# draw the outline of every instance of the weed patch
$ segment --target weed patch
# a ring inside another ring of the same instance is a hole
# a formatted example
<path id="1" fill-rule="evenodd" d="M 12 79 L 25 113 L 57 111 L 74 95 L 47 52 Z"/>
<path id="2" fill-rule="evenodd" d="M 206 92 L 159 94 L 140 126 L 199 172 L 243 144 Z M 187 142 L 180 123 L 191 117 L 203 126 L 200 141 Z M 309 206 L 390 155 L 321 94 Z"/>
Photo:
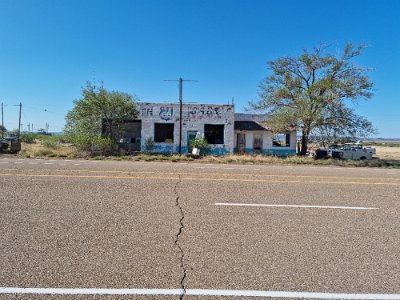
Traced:
<path id="1" fill-rule="evenodd" d="M 241 154 L 243 155 L 234 154 L 223 156 L 205 156 L 195 159 L 189 156 L 150 154 L 143 153 L 133 156 L 109 156 L 99 155 L 93 156 L 93 153 L 86 151 L 80 151 L 73 145 L 60 142 L 60 140 L 55 137 L 44 136 L 36 139 L 36 143 L 23 143 L 19 155 L 26 158 L 35 157 L 69 158 L 70 159 L 77 158 L 99 160 L 111 160 L 158 161 L 183 162 L 195 161 L 202 163 L 229 164 L 252 164 L 254 165 L 263 164 L 306 165 L 315 165 L 349 167 L 363 167 L 386 168 L 400 168 L 400 148 L 392 147 L 377 147 L 377 153 L 378 157 L 375 157 L 371 160 L 364 160 L 360 161 L 327 159 L 316 160 L 310 157 L 291 156 L 286 158 L 282 157 L 272 156 Z"/>
<path id="2" fill-rule="evenodd" d="M 49 156 L 50 158 L 50 155 L 55 155 L 52 157 L 56 157 L 57 155 L 50 150 L 48 149 L 41 149 L 39 150 L 34 152 L 34 156 L 37 157 Z"/>

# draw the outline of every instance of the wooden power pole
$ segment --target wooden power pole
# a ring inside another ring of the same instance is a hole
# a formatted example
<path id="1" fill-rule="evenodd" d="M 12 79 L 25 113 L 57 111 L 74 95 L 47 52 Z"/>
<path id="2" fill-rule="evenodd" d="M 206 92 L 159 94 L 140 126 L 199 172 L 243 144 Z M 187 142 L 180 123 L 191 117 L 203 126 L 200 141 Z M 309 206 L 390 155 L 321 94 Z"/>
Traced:
<path id="1" fill-rule="evenodd" d="M 182 97 L 183 91 L 183 81 L 192 82 L 197 82 L 197 80 L 185 80 L 181 78 L 177 79 L 179 80 L 164 80 L 167 81 L 178 81 L 179 83 L 179 151 L 178 151 L 180 156 L 182 153 L 182 128 L 183 110 L 183 101 Z"/>
<path id="2" fill-rule="evenodd" d="M 20 101 L 19 108 L 19 120 L 18 135 L 18 139 L 20 138 L 21 126 L 21 116 L 22 108 L 22 104 Z"/>

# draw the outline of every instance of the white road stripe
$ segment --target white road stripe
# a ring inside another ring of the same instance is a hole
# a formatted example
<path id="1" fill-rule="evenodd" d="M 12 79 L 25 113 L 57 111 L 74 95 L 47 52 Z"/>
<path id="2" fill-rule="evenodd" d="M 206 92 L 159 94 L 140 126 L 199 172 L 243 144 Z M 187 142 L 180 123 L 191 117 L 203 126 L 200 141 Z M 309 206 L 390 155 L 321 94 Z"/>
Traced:
<path id="1" fill-rule="evenodd" d="M 253 207 L 269 207 L 290 208 L 309 208 L 330 209 L 335 209 L 356 210 L 376 210 L 379 208 L 367 207 L 361 207 L 339 206 L 331 206 L 309 205 L 290 205 L 268 204 L 260 204 L 240 203 L 215 203 L 216 206 L 232 206 Z"/>
<path id="2" fill-rule="evenodd" d="M 246 290 L 222 290 L 200 289 L 135 289 L 89 288 L 29 288 L 7 287 L 0 287 L 0 294 L 22 294 L 45 295 L 133 295 L 152 296 L 156 295 L 163 296 L 179 296 L 183 295 L 192 296 L 208 296 L 231 297 L 259 297 L 282 298 L 290 298 L 325 299 L 360 300 L 368 300 L 372 299 L 379 300 L 400 300 L 400 294 L 359 294 L 337 293 L 300 292 L 280 291 L 268 291 Z"/>
<path id="3" fill-rule="evenodd" d="M 220 167 L 210 167 L 206 166 L 208 167 L 195 167 L 198 169 L 207 169 L 205 168 L 210 169 L 220 169 Z"/>

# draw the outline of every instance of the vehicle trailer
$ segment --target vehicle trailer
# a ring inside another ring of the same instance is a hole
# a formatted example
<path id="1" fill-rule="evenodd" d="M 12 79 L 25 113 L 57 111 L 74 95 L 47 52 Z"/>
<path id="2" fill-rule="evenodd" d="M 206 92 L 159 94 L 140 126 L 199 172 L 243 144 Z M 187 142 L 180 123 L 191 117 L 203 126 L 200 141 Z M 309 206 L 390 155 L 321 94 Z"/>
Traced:
<path id="1" fill-rule="evenodd" d="M 6 153 L 4 152 L 12 153 L 16 153 L 20 151 L 21 149 L 21 144 L 18 138 L 12 137 L 9 137 L 5 138 L 1 138 L 0 141 L 0 154 L 1 152 Z"/>
<path id="2" fill-rule="evenodd" d="M 328 151 L 327 149 L 319 148 L 321 149 L 317 149 L 313 155 L 314 159 L 325 159 L 329 158 L 328 155 Z"/>

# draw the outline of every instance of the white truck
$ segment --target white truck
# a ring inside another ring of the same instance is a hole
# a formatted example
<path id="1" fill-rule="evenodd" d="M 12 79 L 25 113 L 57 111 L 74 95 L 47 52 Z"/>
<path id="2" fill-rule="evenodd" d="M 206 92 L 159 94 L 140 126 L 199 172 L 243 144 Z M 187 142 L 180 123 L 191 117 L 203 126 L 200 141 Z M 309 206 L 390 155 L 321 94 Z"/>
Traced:
<path id="1" fill-rule="evenodd" d="M 331 145 L 326 149 L 317 149 L 313 156 L 317 159 L 323 159 L 330 158 L 339 159 L 362 160 L 371 160 L 374 154 L 376 154 L 376 149 L 371 147 L 365 147 L 360 143 L 347 143 L 343 145 Z"/>
<path id="2" fill-rule="evenodd" d="M 343 145 L 342 156 L 343 159 L 348 159 L 361 160 L 365 159 L 370 160 L 372 159 L 372 155 L 376 153 L 376 152 L 375 148 L 364 148 L 362 144 L 358 143 L 352 144 L 354 143 L 348 143 Z"/>

